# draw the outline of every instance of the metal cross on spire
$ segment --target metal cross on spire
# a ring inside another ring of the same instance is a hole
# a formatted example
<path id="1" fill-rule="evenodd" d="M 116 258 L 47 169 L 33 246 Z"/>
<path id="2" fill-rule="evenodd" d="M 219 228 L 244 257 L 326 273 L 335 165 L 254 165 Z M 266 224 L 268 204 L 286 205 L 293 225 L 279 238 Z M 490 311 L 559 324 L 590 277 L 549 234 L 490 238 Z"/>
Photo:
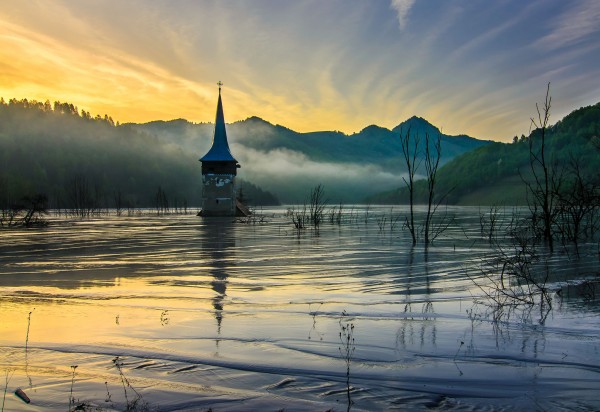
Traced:
<path id="1" fill-rule="evenodd" d="M 217 84 L 219 88 L 219 93 L 221 92 L 221 88 L 223 84 L 222 81 L 218 81 Z"/>

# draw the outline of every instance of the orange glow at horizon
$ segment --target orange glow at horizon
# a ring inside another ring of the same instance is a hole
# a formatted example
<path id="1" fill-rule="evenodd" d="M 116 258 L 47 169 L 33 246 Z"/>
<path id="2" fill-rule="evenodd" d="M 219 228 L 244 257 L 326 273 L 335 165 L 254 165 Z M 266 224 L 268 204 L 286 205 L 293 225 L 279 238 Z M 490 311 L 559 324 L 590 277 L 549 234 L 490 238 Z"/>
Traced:
<path id="1" fill-rule="evenodd" d="M 73 47 L 0 20 L 0 58 L 2 70 L 0 76 L 0 96 L 7 101 L 12 98 L 55 102 L 68 102 L 94 115 L 110 115 L 115 121 L 141 123 L 157 120 L 170 120 L 182 118 L 192 122 L 213 122 L 217 96 L 216 82 L 198 83 L 179 77 L 154 64 L 117 50 L 101 55 L 88 50 Z M 313 109 L 308 124 L 302 108 L 275 94 L 263 94 L 260 98 L 259 110 L 254 110 L 257 106 L 254 99 L 246 93 L 228 87 L 225 81 L 224 94 L 226 120 L 229 124 L 255 115 L 275 124 L 280 124 L 300 132 L 327 130 L 334 124 L 341 124 L 346 121 L 337 113 Z M 349 133 L 359 130 L 367 125 L 354 124 L 347 127 L 345 131 Z M 284 112 L 280 107 L 287 107 Z"/>
<path id="2" fill-rule="evenodd" d="M 553 83 L 553 122 L 582 105 L 596 104 L 598 98 L 596 38 L 600 32 L 592 19 L 575 20 L 580 16 L 600 14 L 600 6 L 592 3 L 565 5 L 563 10 L 551 11 L 537 3 L 525 9 L 511 4 L 496 5 L 503 13 L 484 13 L 481 6 L 458 8 L 449 3 L 434 6 L 414 1 L 400 10 L 395 3 L 357 4 L 352 7 L 329 5 L 316 14 L 314 5 L 304 1 L 271 3 L 258 0 L 250 7 L 244 3 L 202 1 L 171 4 L 127 2 L 56 1 L 49 5 L 35 2 L 7 2 L 0 11 L 0 98 L 68 102 L 94 115 L 110 115 L 115 121 L 140 123 L 183 118 L 194 123 L 214 121 L 218 80 L 224 81 L 223 98 L 227 124 L 254 116 L 299 132 L 338 130 L 350 135 L 372 124 L 391 129 L 412 116 L 423 117 L 449 135 L 466 134 L 476 138 L 506 141 L 529 130 L 529 120 L 549 81 Z M 537 12 L 550 12 L 548 28 L 533 31 L 528 23 Z M 477 25 L 462 24 L 479 18 Z M 513 16 L 509 22 L 502 18 L 505 14 Z M 434 29 L 425 23 L 436 21 Z"/>
<path id="3" fill-rule="evenodd" d="M 67 102 L 94 115 L 108 115 L 120 123 L 142 123 L 157 120 L 170 120 L 182 118 L 192 122 L 213 122 L 217 95 L 216 79 L 210 79 L 202 83 L 181 77 L 154 63 L 116 49 L 106 50 L 101 54 L 94 50 L 75 46 L 0 19 L 0 96 L 6 100 L 13 98 L 52 102 L 56 101 Z M 335 104 L 335 100 L 344 98 L 329 89 L 324 97 L 332 103 L 326 106 L 313 106 L 268 90 L 252 90 L 250 86 L 242 84 L 237 88 L 223 78 L 226 123 L 230 123 L 254 116 L 258 116 L 271 123 L 278 124 L 299 132 L 308 132 L 326 130 L 338 130 L 348 134 L 356 132 L 371 124 L 382 124 L 382 120 L 366 113 L 360 115 L 343 109 Z M 403 120 L 399 118 L 384 126 L 391 128 Z"/>

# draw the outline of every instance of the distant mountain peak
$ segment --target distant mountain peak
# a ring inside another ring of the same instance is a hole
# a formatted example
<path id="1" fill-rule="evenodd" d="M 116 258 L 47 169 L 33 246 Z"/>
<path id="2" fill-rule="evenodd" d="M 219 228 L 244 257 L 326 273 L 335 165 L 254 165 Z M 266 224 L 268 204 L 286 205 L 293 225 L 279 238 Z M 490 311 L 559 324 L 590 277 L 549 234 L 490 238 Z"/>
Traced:
<path id="1" fill-rule="evenodd" d="M 382 131 L 389 132 L 390 130 L 384 127 L 379 126 L 374 124 L 367 126 L 358 133 L 363 134 L 367 134 L 378 133 Z"/>
<path id="2" fill-rule="evenodd" d="M 409 127 L 412 131 L 420 133 L 441 134 L 440 129 L 432 124 L 424 118 L 416 116 L 413 116 L 396 126 L 392 131 L 397 132 L 401 130 L 407 131 Z"/>
<path id="3" fill-rule="evenodd" d="M 272 127 L 273 124 L 257 116 L 252 116 L 238 122 L 241 123 L 258 123 L 262 124 L 271 125 Z"/>

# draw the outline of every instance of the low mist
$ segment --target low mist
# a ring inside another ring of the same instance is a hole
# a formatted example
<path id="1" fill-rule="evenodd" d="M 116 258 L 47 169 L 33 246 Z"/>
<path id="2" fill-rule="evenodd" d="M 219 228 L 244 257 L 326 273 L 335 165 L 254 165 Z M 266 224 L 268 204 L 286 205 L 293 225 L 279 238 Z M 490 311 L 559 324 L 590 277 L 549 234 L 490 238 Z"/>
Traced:
<path id="1" fill-rule="evenodd" d="M 278 149 L 267 151 L 259 151 L 236 144 L 231 147 L 242 167 L 238 175 L 277 195 L 281 202 L 289 204 L 303 202 L 312 188 L 319 184 L 324 185 L 326 197 L 329 202 L 360 203 L 367 196 L 399 186 L 402 181 L 402 177 L 384 171 L 374 165 L 364 165 L 348 163 L 317 162 L 310 159 L 305 154 L 285 149 Z"/>

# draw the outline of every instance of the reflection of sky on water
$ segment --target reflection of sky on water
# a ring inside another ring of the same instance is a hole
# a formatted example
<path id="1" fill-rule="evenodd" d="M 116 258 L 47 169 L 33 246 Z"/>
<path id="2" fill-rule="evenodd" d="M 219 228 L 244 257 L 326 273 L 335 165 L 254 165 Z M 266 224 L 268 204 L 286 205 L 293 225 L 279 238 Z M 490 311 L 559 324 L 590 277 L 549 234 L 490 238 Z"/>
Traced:
<path id="1" fill-rule="evenodd" d="M 481 294 L 464 273 L 477 273 L 481 261 L 492 253 L 488 244 L 481 241 L 476 214 L 466 209 L 461 228 L 452 228 L 426 251 L 420 245 L 413 249 L 406 233 L 358 223 L 340 227 L 325 225 L 318 236 L 307 233 L 298 237 L 282 216 L 261 225 L 221 222 L 189 216 L 115 218 L 52 225 L 48 230 L 15 232 L 0 239 L 0 296 L 0 343 L 3 355 L 23 345 L 28 313 L 35 307 L 31 320 L 29 365 L 48 366 L 58 357 L 57 365 L 68 373 L 71 352 L 81 360 L 80 371 L 102 367 L 94 359 L 118 355 L 151 359 L 169 371 L 167 377 L 154 377 L 149 368 L 144 377 L 189 385 L 193 382 L 261 392 L 256 386 L 260 381 L 272 391 L 294 397 L 330 400 L 343 376 L 339 370 L 339 323 L 343 311 L 356 326 L 356 383 L 368 389 L 354 396 L 366 408 L 388 406 L 413 392 L 433 403 L 429 393 L 455 393 L 455 379 L 481 379 L 462 395 L 476 398 L 486 395 L 493 380 L 498 386 L 497 396 L 511 396 L 532 383 L 539 363 L 565 373 L 563 402 L 568 396 L 591 388 L 600 371 L 600 365 L 581 366 L 597 355 L 600 325 L 597 314 L 598 298 L 585 300 L 574 286 L 563 287 L 564 300 L 555 300 L 555 309 L 541 326 L 539 312 L 514 312 L 503 324 L 492 325 L 483 306 L 473 306 L 473 296 Z M 595 262 L 582 262 L 567 269 L 589 273 Z M 41 374 L 33 382 L 46 382 Z M 329 382 L 324 389 L 316 383 Z"/>

